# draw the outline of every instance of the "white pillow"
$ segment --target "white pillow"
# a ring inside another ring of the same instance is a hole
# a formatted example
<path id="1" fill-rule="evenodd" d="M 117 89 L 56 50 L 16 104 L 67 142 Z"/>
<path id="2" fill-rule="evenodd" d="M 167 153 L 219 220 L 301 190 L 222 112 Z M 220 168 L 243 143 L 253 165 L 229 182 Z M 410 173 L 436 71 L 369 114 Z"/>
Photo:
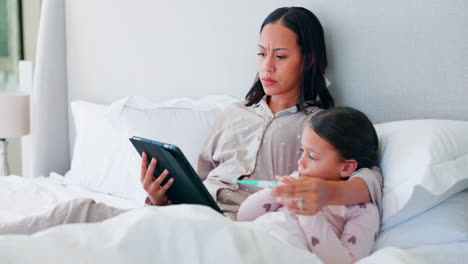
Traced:
<path id="1" fill-rule="evenodd" d="M 138 175 L 133 167 L 137 164 L 137 158 L 123 142 L 128 141 L 125 135 L 120 128 L 113 125 L 108 118 L 111 109 L 111 105 L 102 105 L 81 101 L 76 101 L 71 103 L 71 108 L 75 124 L 76 134 L 76 138 L 70 171 L 64 176 L 68 183 L 80 186 L 93 191 L 111 194 L 129 199 L 134 199 L 134 182 Z M 128 186 L 133 186 L 131 191 Z"/>
<path id="2" fill-rule="evenodd" d="M 161 103 L 153 103 L 141 97 L 132 97 L 127 100 L 124 105 L 114 104 L 110 118 L 116 126 L 122 126 L 127 137 L 137 136 L 147 138 L 158 141 L 177 145 L 183 152 L 192 166 L 196 169 L 197 165 L 198 156 L 205 140 L 210 133 L 213 125 L 219 115 L 226 106 L 237 100 L 227 96 L 207 96 L 198 100 L 194 100 L 186 98 L 181 98 Z"/>
<path id="3" fill-rule="evenodd" d="M 76 133 L 76 137 L 70 171 L 64 176 L 68 183 L 80 186 L 93 191 L 111 194 L 117 196 L 129 199 L 133 199 L 135 182 L 138 178 L 138 169 L 134 167 L 137 161 L 126 144 L 127 139 L 121 128 L 112 124 L 108 117 L 111 110 L 111 105 L 103 105 L 80 101 L 71 102 L 71 108 L 75 125 Z"/>
<path id="4" fill-rule="evenodd" d="M 141 97 L 132 97 L 121 99 L 109 105 L 99 105 L 87 102 L 72 102 L 71 106 L 76 125 L 76 140 L 70 172 L 65 176 L 69 182 L 94 191 L 107 193 L 124 198 L 141 200 L 144 193 L 139 182 L 141 159 L 131 144 L 128 138 L 134 135 L 175 144 L 183 150 L 189 160 L 195 168 L 198 154 L 216 119 L 224 107 L 236 99 L 225 96 L 208 96 L 197 100 L 182 98 L 156 103 L 151 102 Z"/>
<path id="5" fill-rule="evenodd" d="M 147 138 L 158 141 L 177 145 L 183 152 L 195 170 L 197 167 L 198 156 L 206 139 L 211 132 L 212 127 L 218 117 L 227 105 L 238 100 L 228 96 L 207 96 L 198 100 L 194 100 L 186 98 L 180 98 L 162 103 L 155 104 L 141 97 L 133 97 L 128 100 L 122 108 L 114 109 L 112 119 L 123 127 L 128 138 L 135 136 Z M 139 181 L 136 184 L 135 200 L 144 201 L 146 194 Z M 132 152 L 136 152 L 132 146 Z M 138 159 L 139 165 L 142 159 Z M 140 166 L 136 167 L 139 171 Z"/>
<path id="6" fill-rule="evenodd" d="M 468 242 L 468 189 L 455 195 L 431 209 L 404 222 L 396 226 L 386 230 L 380 233 L 375 243 L 373 250 L 374 251 L 387 247 L 395 247 L 404 249 L 417 247 L 425 245 L 436 245 L 445 243 L 462 242 Z"/>
<path id="7" fill-rule="evenodd" d="M 387 229 L 432 207 L 458 192 L 468 187 L 468 122 L 445 120 L 406 120 L 375 125 L 379 140 L 380 166 L 384 175 L 382 230 Z"/>

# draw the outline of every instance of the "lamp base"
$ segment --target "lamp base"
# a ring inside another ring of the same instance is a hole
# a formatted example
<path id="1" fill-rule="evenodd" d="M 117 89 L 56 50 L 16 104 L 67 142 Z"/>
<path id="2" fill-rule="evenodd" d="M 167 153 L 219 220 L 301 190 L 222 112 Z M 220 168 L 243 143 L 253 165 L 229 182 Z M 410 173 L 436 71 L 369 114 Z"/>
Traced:
<path id="1" fill-rule="evenodd" d="M 8 176 L 10 172 L 9 173 L 9 169 L 7 159 L 7 143 L 6 139 L 0 139 L 0 176 Z"/>

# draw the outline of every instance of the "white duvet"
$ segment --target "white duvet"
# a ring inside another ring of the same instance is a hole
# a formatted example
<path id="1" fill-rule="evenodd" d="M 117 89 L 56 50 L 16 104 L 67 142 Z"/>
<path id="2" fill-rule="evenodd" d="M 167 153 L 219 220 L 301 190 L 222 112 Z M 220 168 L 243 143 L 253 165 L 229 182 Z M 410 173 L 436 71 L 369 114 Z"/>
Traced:
<path id="1" fill-rule="evenodd" d="M 60 203 L 74 199 L 84 197 L 91 198 L 99 202 L 103 202 L 111 206 L 119 208 L 134 208 L 142 205 L 142 201 L 139 202 L 122 199 L 105 194 L 87 191 L 79 187 L 67 185 L 63 176 L 56 174 L 51 174 L 51 177 L 26 178 L 17 176 L 0 177 L 0 223 L 10 222 L 22 219 L 27 216 L 37 215 L 45 212 L 53 208 Z"/>
<path id="2" fill-rule="evenodd" d="M 282 263 L 321 263 L 317 256 L 305 250 L 293 247 L 287 243 L 267 233 L 243 224 L 236 223 L 206 207 L 190 205 L 179 205 L 166 207 L 140 207 L 99 223 L 68 224 L 50 228 L 32 235 L 0 235 L 0 263 Z M 61 202 L 72 200 L 81 196 L 89 196 L 59 184 L 48 184 L 41 180 L 30 180 L 18 178 L 0 179 L 0 217 L 4 222 L 21 221 L 20 212 L 30 216 L 44 212 Z M 431 263 L 431 254 L 447 260 L 451 258 L 455 264 L 462 254 L 458 255 L 453 253 L 468 252 L 468 244 L 461 243 L 442 247 L 424 247 L 408 250 L 393 248 L 384 248 L 361 260 L 357 263 Z M 24 209 L 17 208 L 6 217 L 2 214 L 16 206 Z M 18 204 L 12 203 L 11 196 L 20 199 Z M 102 195 L 93 195 L 95 199 L 105 200 Z M 39 197 L 33 202 L 34 195 Z"/>
<path id="3" fill-rule="evenodd" d="M 253 232 L 247 229 L 240 229 L 236 223 L 208 208 L 201 206 L 178 205 L 166 207 L 147 207 L 135 209 L 100 223 L 86 224 L 72 224 L 59 226 L 28 236 L 17 235 L 13 236 L 0 236 L 0 263 L 16 262 L 21 263 L 29 262 L 56 263 L 205 263 L 321 263 L 315 255 L 308 252 L 291 247 L 263 232 Z"/>
<path id="4" fill-rule="evenodd" d="M 8 235 L 0 236 L 0 263 L 190 263 L 317 263 L 322 263 L 313 253 L 293 247 L 264 232 L 256 231 L 234 222 L 204 206 L 183 205 L 164 207 L 145 207 L 132 210 L 100 223 L 72 224 L 57 226 L 29 236 L 23 235 Z M 359 263 L 424 263 L 419 257 L 401 250 L 388 248 L 377 252 L 370 256 Z"/>

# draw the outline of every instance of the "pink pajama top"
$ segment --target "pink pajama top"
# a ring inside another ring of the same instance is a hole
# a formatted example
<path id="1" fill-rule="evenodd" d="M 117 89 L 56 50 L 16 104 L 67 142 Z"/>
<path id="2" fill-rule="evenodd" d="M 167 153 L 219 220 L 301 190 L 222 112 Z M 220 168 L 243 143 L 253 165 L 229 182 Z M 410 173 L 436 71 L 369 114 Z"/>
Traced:
<path id="1" fill-rule="evenodd" d="M 288 211 L 287 208 L 278 203 L 275 198 L 271 195 L 271 189 L 264 189 L 251 195 L 241 204 L 238 214 L 238 221 L 254 221 L 259 223 L 258 227 L 265 230 L 270 233 L 278 234 L 278 229 L 284 229 L 281 234 L 288 234 L 286 235 L 278 235 L 280 239 L 305 248 L 316 254 L 326 263 L 353 263 L 362 258 L 370 254 L 372 248 L 379 229 L 380 219 L 378 207 L 372 203 L 368 203 L 350 206 L 324 206 L 320 212 L 313 216 L 297 215 Z M 266 227 L 270 224 L 270 228 Z"/>

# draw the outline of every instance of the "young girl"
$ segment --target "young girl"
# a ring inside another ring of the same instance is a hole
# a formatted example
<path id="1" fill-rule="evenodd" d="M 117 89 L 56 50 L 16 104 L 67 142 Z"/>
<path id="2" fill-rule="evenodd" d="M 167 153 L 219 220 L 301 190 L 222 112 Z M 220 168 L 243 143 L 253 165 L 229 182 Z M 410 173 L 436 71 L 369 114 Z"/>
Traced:
<path id="1" fill-rule="evenodd" d="M 326 263 L 352 263 L 369 254 L 379 229 L 379 210 L 373 203 L 369 202 L 352 206 L 325 206 L 315 215 L 303 215 L 299 212 L 305 210 L 302 200 L 284 198 L 281 194 L 280 186 L 273 189 L 265 189 L 249 196 L 240 206 L 238 217 L 239 221 L 254 221 L 267 231 L 296 246 L 307 248 L 316 254 Z M 302 155 L 298 161 L 298 171 L 290 176 L 278 177 L 280 182 L 295 184 L 304 181 L 324 180 L 329 181 L 343 181 L 362 172 L 364 168 L 370 168 L 377 165 L 377 157 L 378 139 L 373 125 L 363 113 L 351 108 L 341 107 L 323 111 L 312 118 L 303 130 L 301 144 Z M 297 209 L 288 209 L 281 204 L 297 204 Z"/>

